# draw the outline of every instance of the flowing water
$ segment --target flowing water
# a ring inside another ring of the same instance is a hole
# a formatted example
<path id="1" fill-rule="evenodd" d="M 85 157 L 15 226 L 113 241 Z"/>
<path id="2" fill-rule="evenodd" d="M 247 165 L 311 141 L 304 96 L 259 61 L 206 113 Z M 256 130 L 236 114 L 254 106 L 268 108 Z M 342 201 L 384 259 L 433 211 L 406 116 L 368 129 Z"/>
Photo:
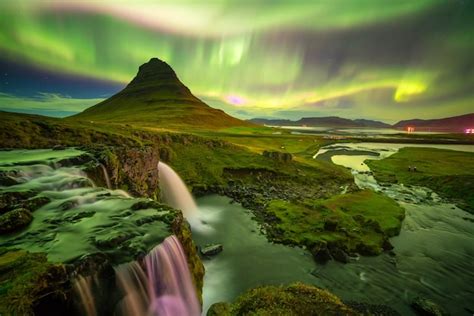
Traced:
<path id="1" fill-rule="evenodd" d="M 116 268 L 116 278 L 123 297 L 119 303 L 116 310 L 116 315 L 146 315 L 173 316 L 177 315 L 188 316 L 193 316 L 200 315 L 201 309 L 195 290 L 187 264 L 186 257 L 179 241 L 175 236 L 170 236 L 148 254 L 144 260 L 144 269 L 139 263 L 135 262 L 122 265 Z"/>
<path id="2" fill-rule="evenodd" d="M 105 252 L 112 263 L 129 262 L 116 267 L 116 284 L 111 286 L 96 274 L 85 276 L 77 276 L 73 286 L 80 303 L 81 314 L 95 316 L 114 311 L 116 315 L 152 315 L 169 316 L 174 315 L 193 316 L 200 315 L 201 308 L 199 304 L 183 250 L 177 238 L 170 235 L 170 229 L 166 223 L 155 220 L 169 210 L 139 209 L 132 207 L 137 203 L 146 200 L 132 198 L 124 191 L 99 188 L 88 178 L 80 166 L 68 166 L 72 163 L 66 159 L 78 156 L 85 153 L 72 149 L 62 151 L 44 150 L 20 150 L 0 152 L 0 173 L 15 183 L 0 187 L 2 198 L 6 196 L 23 196 L 14 203 L 30 202 L 36 199 L 42 201 L 33 214 L 33 220 L 28 227 L 18 232 L 0 236 L 1 246 L 17 247 L 31 251 L 46 252 L 49 260 L 55 262 L 74 262 L 81 257 Z M 175 174 L 163 170 L 164 177 L 170 185 L 175 184 Z M 105 167 L 101 165 L 108 187 L 110 183 Z M 132 260 L 148 252 L 142 261 L 138 262 Z M 177 199 L 183 192 L 169 194 Z M 177 185 L 176 190 L 183 190 L 182 186 Z M 187 197 L 192 196 L 186 191 Z"/>
<path id="3" fill-rule="evenodd" d="M 474 216 L 448 203 L 444 203 L 436 194 L 424 188 L 397 186 L 381 187 L 369 173 L 370 169 L 362 162 L 367 159 L 380 159 L 395 153 L 398 149 L 406 146 L 433 147 L 474 152 L 474 146 L 456 145 L 432 145 L 368 144 L 338 144 L 321 149 L 318 155 L 331 151 L 330 158 L 333 162 L 351 168 L 357 185 L 380 191 L 397 200 L 407 211 L 400 235 L 391 239 L 395 255 L 383 254 L 376 257 L 361 257 L 347 265 L 332 261 L 324 265 L 315 264 L 309 253 L 301 249 L 272 244 L 262 235 L 250 212 L 237 204 L 231 204 L 229 199 L 215 195 L 197 199 L 200 211 L 199 217 L 203 225 L 193 230 L 194 239 L 199 246 L 208 243 L 222 243 L 225 249 L 222 253 L 204 262 L 206 269 L 204 288 L 204 311 L 213 303 L 220 301 L 232 301 L 244 291 L 256 286 L 268 284 L 284 284 L 299 281 L 325 288 L 346 300 L 353 300 L 375 304 L 386 304 L 404 315 L 413 315 L 410 304 L 415 297 L 419 296 L 432 299 L 454 315 L 471 315 L 474 308 L 474 287 L 474 272 L 471 265 L 474 260 Z M 341 154 L 351 151 L 357 155 Z"/>
<path id="4" fill-rule="evenodd" d="M 162 200 L 167 204 L 176 209 L 182 210 L 184 216 L 189 219 L 193 217 L 196 214 L 197 208 L 196 204 L 186 185 L 176 172 L 170 167 L 166 164 L 162 162 L 158 162 L 158 166 L 160 181 L 160 189 L 162 196 Z"/>

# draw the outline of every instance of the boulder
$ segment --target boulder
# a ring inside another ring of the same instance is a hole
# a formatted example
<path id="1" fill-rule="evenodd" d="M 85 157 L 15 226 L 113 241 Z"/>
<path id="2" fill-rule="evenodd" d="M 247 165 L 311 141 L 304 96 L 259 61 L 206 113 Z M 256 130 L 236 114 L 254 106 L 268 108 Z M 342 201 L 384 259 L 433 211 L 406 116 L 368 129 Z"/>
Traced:
<path id="1" fill-rule="evenodd" d="M 30 211 L 24 208 L 18 208 L 4 214 L 0 216 L 0 234 L 5 234 L 17 231 L 26 226 L 32 221 L 33 217 Z"/>
<path id="2" fill-rule="evenodd" d="M 309 249 L 314 259 L 317 263 L 325 263 L 331 259 L 331 256 L 329 251 L 327 247 L 327 243 L 323 241 L 319 241 L 319 242 L 314 243 Z"/>
<path id="3" fill-rule="evenodd" d="M 200 249 L 201 254 L 205 256 L 213 256 L 223 251 L 223 245 L 221 244 L 208 244 L 210 245 L 206 245 Z"/>
<path id="4" fill-rule="evenodd" d="M 0 178 L 0 186 L 11 186 L 15 185 L 19 183 L 15 178 L 8 175 L 1 175 Z"/>

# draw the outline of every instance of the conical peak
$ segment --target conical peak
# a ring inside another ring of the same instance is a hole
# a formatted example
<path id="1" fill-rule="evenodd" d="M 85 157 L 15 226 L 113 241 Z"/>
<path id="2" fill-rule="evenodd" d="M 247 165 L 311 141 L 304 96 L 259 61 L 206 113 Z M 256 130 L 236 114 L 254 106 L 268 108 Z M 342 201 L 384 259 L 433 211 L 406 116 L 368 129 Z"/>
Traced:
<path id="1" fill-rule="evenodd" d="M 176 74 L 172 68 L 165 62 L 157 58 L 151 58 L 150 61 L 140 66 L 137 74 L 135 78 L 130 82 L 129 86 L 133 86 L 139 84 L 155 83 L 156 81 L 162 82 L 171 81 L 169 80 L 175 81 L 177 78 Z"/>

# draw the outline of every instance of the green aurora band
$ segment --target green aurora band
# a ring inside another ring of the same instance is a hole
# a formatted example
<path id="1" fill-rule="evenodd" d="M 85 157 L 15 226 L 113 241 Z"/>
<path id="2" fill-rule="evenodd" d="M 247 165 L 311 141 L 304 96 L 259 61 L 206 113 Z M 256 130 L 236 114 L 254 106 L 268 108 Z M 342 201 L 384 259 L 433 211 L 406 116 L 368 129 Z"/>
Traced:
<path id="1" fill-rule="evenodd" d="M 7 1 L 0 3 L 0 51 L 4 59 L 33 65 L 55 72 L 127 84 L 135 74 L 138 66 L 152 57 L 158 57 L 171 64 L 182 80 L 197 95 L 212 105 L 244 118 L 259 116 L 298 118 L 304 116 L 337 115 L 350 118 L 364 117 L 392 121 L 413 116 L 425 118 L 462 114 L 472 111 L 474 96 L 474 67 L 471 54 L 474 50 L 474 12 L 472 4 L 453 1 L 424 0 L 414 1 L 347 0 L 323 1 L 214 1 L 203 4 L 197 1 L 129 1 Z M 5 96 L 0 94 L 0 102 L 5 103 Z"/>

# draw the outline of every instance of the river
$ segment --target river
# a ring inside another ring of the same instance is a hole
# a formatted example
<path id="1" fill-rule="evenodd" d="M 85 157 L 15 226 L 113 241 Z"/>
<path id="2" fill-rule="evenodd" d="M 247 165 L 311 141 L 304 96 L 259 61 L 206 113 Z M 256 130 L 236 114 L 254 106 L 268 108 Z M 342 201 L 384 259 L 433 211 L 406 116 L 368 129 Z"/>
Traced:
<path id="1" fill-rule="evenodd" d="M 407 210 L 400 235 L 390 239 L 395 248 L 392 255 L 385 254 L 375 257 L 362 257 L 355 262 L 344 264 L 332 261 L 324 265 L 315 264 L 309 253 L 301 249 L 272 244 L 259 231 L 258 225 L 252 218 L 252 214 L 237 204 L 233 204 L 225 197 L 209 196 L 198 199 L 202 224 L 193 231 L 197 244 L 201 245 L 218 242 L 224 244 L 224 251 L 215 257 L 204 261 L 206 272 L 204 291 L 204 311 L 214 302 L 233 300 L 246 289 L 265 284 L 285 284 L 298 281 L 316 285 L 329 290 L 345 300 L 352 300 L 376 304 L 386 304 L 405 316 L 413 314 L 410 304 L 416 296 L 428 298 L 439 304 L 453 315 L 471 315 L 474 310 L 474 273 L 472 266 L 474 259 L 474 216 L 449 203 L 445 203 L 434 193 L 424 188 L 397 186 L 381 187 L 369 173 L 368 166 L 362 162 L 366 159 L 381 159 L 406 146 L 431 147 L 474 152 L 474 146 L 459 145 L 426 145 L 354 143 L 350 144 L 337 144 L 323 148 L 315 157 L 327 152 L 334 163 L 351 168 L 356 184 L 361 187 L 370 187 L 395 199 Z"/>

